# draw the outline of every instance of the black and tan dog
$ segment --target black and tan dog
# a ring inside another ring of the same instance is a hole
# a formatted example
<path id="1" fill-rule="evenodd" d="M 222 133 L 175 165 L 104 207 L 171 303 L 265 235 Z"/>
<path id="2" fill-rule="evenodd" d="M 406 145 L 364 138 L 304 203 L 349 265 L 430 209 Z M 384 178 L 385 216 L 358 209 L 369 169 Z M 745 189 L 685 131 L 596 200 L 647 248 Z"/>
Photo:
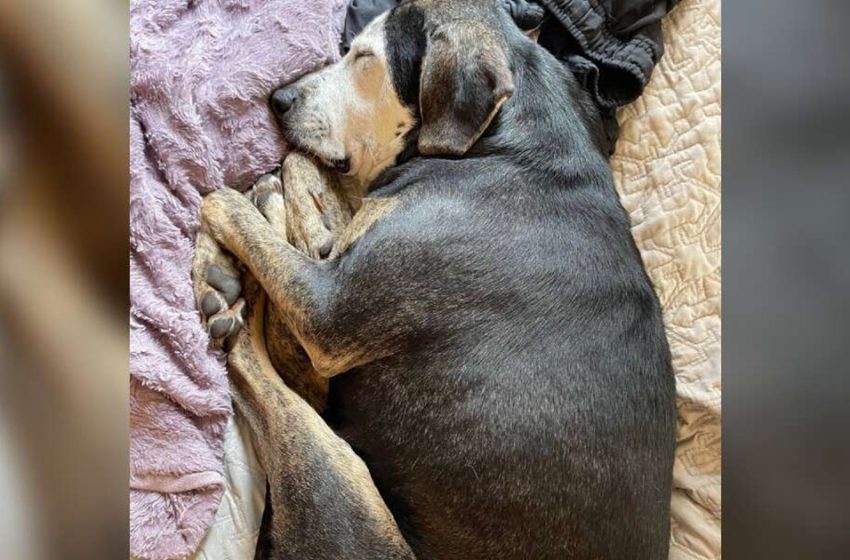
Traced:
<path id="1" fill-rule="evenodd" d="M 236 404 L 253 429 L 259 458 L 268 473 L 269 494 L 258 556 L 274 558 L 666 559 L 675 422 L 674 383 L 658 300 L 644 270 L 599 143 L 599 120 L 569 71 L 521 31 L 499 0 L 413 0 L 372 22 L 341 61 L 274 93 L 271 102 L 291 143 L 312 158 L 294 155 L 285 160 L 281 178 L 266 175 L 247 196 L 225 188 L 205 198 L 194 273 L 199 302 L 212 337 L 236 341 L 229 358 Z M 233 258 L 247 268 L 247 315 Z"/>

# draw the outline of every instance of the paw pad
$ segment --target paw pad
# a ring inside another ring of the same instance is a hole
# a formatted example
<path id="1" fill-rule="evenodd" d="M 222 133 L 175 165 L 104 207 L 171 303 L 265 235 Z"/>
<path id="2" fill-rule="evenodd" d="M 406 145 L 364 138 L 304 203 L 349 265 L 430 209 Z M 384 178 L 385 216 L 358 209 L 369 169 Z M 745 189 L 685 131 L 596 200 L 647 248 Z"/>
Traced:
<path id="1" fill-rule="evenodd" d="M 244 299 L 239 299 L 233 306 L 210 317 L 207 322 L 207 329 L 211 338 L 215 340 L 223 340 L 239 332 L 244 325 L 247 317 L 247 305 Z"/>
<path id="2" fill-rule="evenodd" d="M 247 305 L 241 297 L 241 286 L 239 278 L 218 264 L 211 264 L 206 269 L 205 279 L 206 283 L 205 292 L 199 301 L 199 307 L 206 324 L 208 333 L 214 341 L 222 341 L 237 333 L 244 325 L 247 315 Z"/>
<path id="3" fill-rule="evenodd" d="M 200 308 L 205 317 L 210 317 L 221 311 L 223 309 L 227 307 L 226 301 L 224 299 L 217 291 L 209 291 L 202 299 Z"/>
<path id="4" fill-rule="evenodd" d="M 207 283 L 221 294 L 224 298 L 228 306 L 233 305 L 239 296 L 241 291 L 241 286 L 238 278 L 227 274 L 218 264 L 213 264 L 208 267 L 206 277 Z"/>

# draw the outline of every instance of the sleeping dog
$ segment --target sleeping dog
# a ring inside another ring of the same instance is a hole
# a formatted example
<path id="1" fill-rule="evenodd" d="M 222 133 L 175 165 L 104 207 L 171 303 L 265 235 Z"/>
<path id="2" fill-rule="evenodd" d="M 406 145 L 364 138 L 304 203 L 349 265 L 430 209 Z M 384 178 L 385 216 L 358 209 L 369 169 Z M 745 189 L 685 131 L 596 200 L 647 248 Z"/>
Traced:
<path id="1" fill-rule="evenodd" d="M 672 470 L 675 442 L 675 387 L 658 299 L 645 272 L 600 142 L 600 125 L 594 107 L 566 68 L 522 31 L 499 0 L 412 0 L 371 22 L 342 60 L 273 93 L 271 103 L 290 144 L 299 152 L 285 159 L 281 175 L 267 175 L 246 195 L 224 188 L 205 197 L 193 275 L 199 304 L 212 337 L 232 341 L 229 363 L 236 405 L 253 430 L 258 456 L 268 475 L 268 495 L 257 557 L 281 558 L 598 559 L 666 559 Z M 239 265 L 248 271 L 240 287 Z"/>

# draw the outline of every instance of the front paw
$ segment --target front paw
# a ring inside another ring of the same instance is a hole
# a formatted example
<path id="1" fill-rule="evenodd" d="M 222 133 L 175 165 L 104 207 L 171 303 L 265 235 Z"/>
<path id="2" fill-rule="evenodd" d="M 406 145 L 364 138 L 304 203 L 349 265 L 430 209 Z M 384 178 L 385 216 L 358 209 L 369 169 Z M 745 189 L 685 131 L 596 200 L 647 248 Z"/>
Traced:
<path id="1" fill-rule="evenodd" d="M 206 195 L 203 199 L 201 205 L 200 214 L 201 228 L 208 233 L 217 238 L 221 235 L 222 231 L 229 222 L 234 211 L 238 211 L 245 202 L 243 195 L 233 189 L 224 187 L 216 190 Z"/>
<path id="2" fill-rule="evenodd" d="M 241 294 L 240 274 L 233 261 L 205 231 L 199 231 L 196 240 L 196 249 L 192 272 L 194 290 L 198 307 L 204 324 L 212 340 L 217 344 L 221 344 L 239 332 L 244 325 L 247 314 L 247 305 Z"/>
<path id="3" fill-rule="evenodd" d="M 283 194 L 283 188 L 278 172 L 262 175 L 246 194 L 248 198 L 282 238 L 287 240 L 287 224 L 286 211 Z"/>
<path id="4" fill-rule="evenodd" d="M 351 211 L 342 194 L 337 178 L 330 172 L 318 166 L 311 159 L 296 153 L 290 153 L 282 163 L 281 173 L 283 185 L 288 241 L 303 253 L 314 259 L 323 259 L 329 256 L 336 240 L 351 218 Z"/>
<path id="5" fill-rule="evenodd" d="M 304 254 L 314 259 L 323 259 L 329 255 L 333 246 L 334 238 L 324 202 L 328 189 L 315 165 L 303 156 L 291 155 L 283 162 L 282 172 L 269 173 L 261 176 L 246 194 L 248 198 L 279 235 Z M 287 180 L 285 188 L 280 176 L 282 173 Z"/>

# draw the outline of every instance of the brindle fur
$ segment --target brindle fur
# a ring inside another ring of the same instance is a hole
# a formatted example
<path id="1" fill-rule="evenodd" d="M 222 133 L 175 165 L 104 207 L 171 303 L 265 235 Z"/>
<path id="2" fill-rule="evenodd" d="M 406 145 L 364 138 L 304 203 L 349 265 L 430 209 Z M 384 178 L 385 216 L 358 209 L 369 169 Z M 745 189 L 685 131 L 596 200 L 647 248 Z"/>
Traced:
<path id="1" fill-rule="evenodd" d="M 257 548 L 256 558 L 363 558 L 412 559 L 413 555 L 373 483 L 362 460 L 317 416 L 326 406 L 328 378 L 318 375 L 276 306 L 268 304 L 265 292 L 249 273 L 241 277 L 246 289 L 231 301 L 233 307 L 211 315 L 207 322 L 237 316 L 239 323 L 228 336 L 228 366 L 234 403 L 250 427 L 259 461 L 267 475 L 266 503 Z M 290 153 L 281 166 L 287 185 L 286 194 L 276 173 L 263 175 L 243 198 L 257 208 L 277 235 L 308 255 L 317 255 L 329 236 L 337 239 L 351 217 L 351 206 L 360 204 L 339 188 L 338 180 L 304 156 Z M 211 266 L 217 266 L 236 280 L 240 272 L 232 257 L 214 242 L 205 225 L 198 233 L 193 273 L 199 304 L 211 291 L 224 301 L 224 297 L 204 281 Z M 357 225 L 345 235 L 348 243 L 355 239 L 355 233 L 365 231 L 366 217 L 379 215 L 368 208 L 384 206 L 376 203 L 358 213 Z M 314 204 L 316 198 L 324 202 L 321 206 Z"/>
<path id="2" fill-rule="evenodd" d="M 236 337 L 235 343 L 228 356 L 228 368 L 236 411 L 245 418 L 251 430 L 258 459 L 268 478 L 266 505 L 256 558 L 352 558 L 351 551 L 358 551 L 357 557 L 394 560 L 411 559 L 413 555 L 372 481 L 367 468 L 346 442 L 339 438 L 307 403 L 281 380 L 271 362 L 265 344 L 264 295 L 253 279 L 246 281 L 246 297 L 252 302 L 246 327 Z"/>
<path id="3" fill-rule="evenodd" d="M 360 213 L 345 228 L 346 216 L 338 220 L 330 260 L 315 260 L 327 238 L 305 211 L 327 212 L 329 198 L 305 197 L 298 173 L 286 178 L 283 191 L 296 193 L 301 212 L 289 214 L 287 200 L 220 189 L 204 199 L 195 278 L 200 303 L 210 290 L 209 264 L 228 260 L 216 243 L 246 267 L 267 296 L 276 319 L 251 318 L 250 328 L 232 335 L 230 317 L 242 309 L 231 291 L 220 292 L 228 308 L 205 307 L 226 314 L 227 338 L 237 344 L 230 357 L 238 408 L 254 429 L 261 461 L 269 473 L 269 502 L 260 555 L 264 557 L 329 558 L 552 559 L 659 560 L 667 556 L 673 455 L 675 447 L 675 388 L 659 303 L 643 267 L 601 146 L 601 125 L 588 97 L 565 67 L 518 30 L 498 0 L 411 0 L 393 11 L 384 24 L 395 91 L 412 110 L 433 109 L 408 137 L 413 150 L 374 181 Z M 313 406 L 325 399 L 320 380 L 331 378 L 324 421 L 278 379 L 267 350 L 281 351 L 281 361 L 310 372 Z M 215 280 L 236 268 L 219 266 Z M 474 47 L 476 29 L 487 52 Z M 300 346 L 304 354 L 294 361 L 287 356 Z M 266 345 L 264 341 L 280 336 L 284 342 Z M 423 67 L 432 69 L 420 85 Z M 264 324 L 276 332 L 261 335 Z"/>

